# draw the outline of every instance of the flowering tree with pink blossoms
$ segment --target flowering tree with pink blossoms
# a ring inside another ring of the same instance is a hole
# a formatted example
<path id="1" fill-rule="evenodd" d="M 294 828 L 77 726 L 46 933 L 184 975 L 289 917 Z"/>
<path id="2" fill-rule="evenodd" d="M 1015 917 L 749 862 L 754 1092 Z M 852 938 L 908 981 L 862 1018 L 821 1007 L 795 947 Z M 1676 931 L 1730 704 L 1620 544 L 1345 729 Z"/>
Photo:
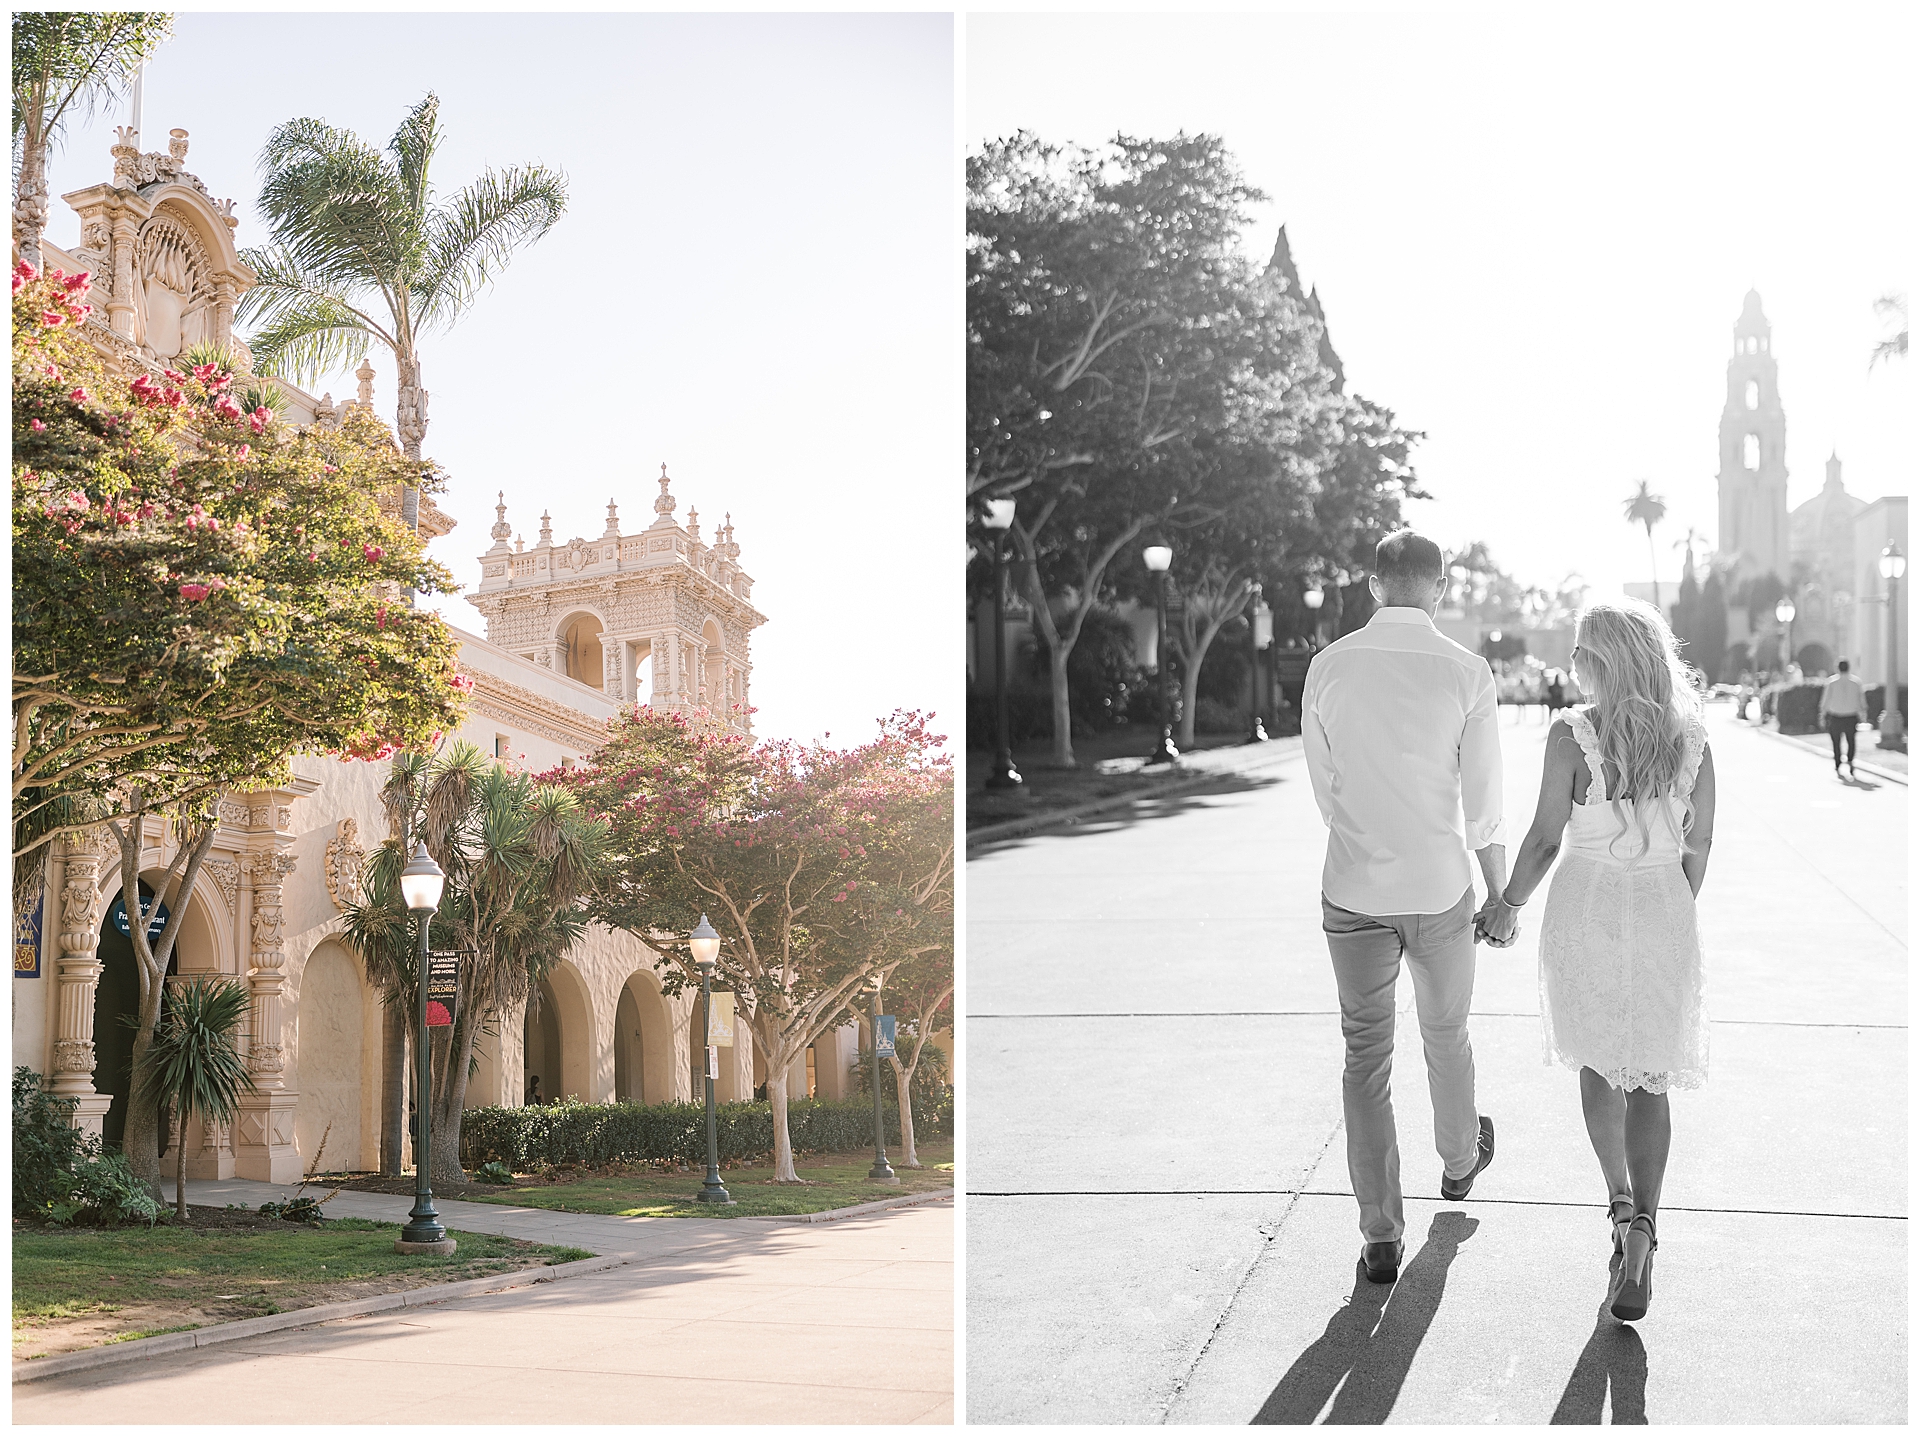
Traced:
<path id="1" fill-rule="evenodd" d="M 715 978 L 736 993 L 737 1010 L 764 1069 L 774 1119 L 775 1181 L 798 1182 L 787 1123 L 787 1073 L 817 1038 L 848 1019 L 873 979 L 908 956 L 902 940 L 951 944 L 953 858 L 951 765 L 922 715 L 903 711 L 882 722 L 875 740 L 847 749 L 778 741 L 756 744 L 680 716 L 640 706 L 614 720 L 592 763 L 555 775 L 610 824 L 611 880 L 589 906 L 594 918 L 633 933 L 652 950 L 669 994 L 699 981 L 685 938 L 703 911 L 723 938 Z"/>
<path id="2" fill-rule="evenodd" d="M 445 590 L 451 579 L 380 506 L 379 497 L 420 476 L 377 421 L 356 411 L 340 429 L 295 429 L 234 401 L 231 371 L 219 360 L 127 377 L 106 367 L 89 336 L 89 276 L 39 275 L 24 263 L 13 272 L 13 715 L 12 788 L 16 910 L 37 888 L 47 843 L 63 831 L 107 825 L 121 842 L 124 891 L 134 893 L 149 822 L 171 822 L 181 841 L 163 886 L 174 912 L 183 912 L 213 837 L 212 803 L 221 791 L 283 784 L 298 753 L 374 759 L 456 727 L 466 704 L 454 669 L 459 644 L 438 616 L 406 606 L 404 589 Z M 141 985 L 136 1073 L 157 1018 L 172 928 L 152 944 L 140 923 L 131 925 Z M 157 1110 L 150 1101 L 129 1110 L 126 1147 L 137 1172 L 157 1179 Z"/>

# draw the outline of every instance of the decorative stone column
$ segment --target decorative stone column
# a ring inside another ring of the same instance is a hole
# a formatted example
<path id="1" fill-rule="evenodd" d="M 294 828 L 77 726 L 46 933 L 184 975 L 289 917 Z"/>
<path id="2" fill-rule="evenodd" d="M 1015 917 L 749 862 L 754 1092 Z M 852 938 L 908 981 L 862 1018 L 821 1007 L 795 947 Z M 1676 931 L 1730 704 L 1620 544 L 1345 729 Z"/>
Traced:
<path id="1" fill-rule="evenodd" d="M 276 1183 L 295 1181 L 300 1177 L 298 1155 L 294 1145 L 294 1112 L 298 1095 L 286 1089 L 281 1039 L 284 952 L 282 897 L 284 881 L 296 868 L 292 853 L 277 849 L 248 853 L 242 863 L 248 884 L 253 947 L 247 977 L 252 996 L 251 1032 L 247 1058 L 255 1089 L 242 1095 L 234 1139 L 234 1176 Z"/>
<path id="2" fill-rule="evenodd" d="M 112 296 L 108 303 L 109 324 L 114 332 L 129 340 L 134 339 L 135 308 L 133 299 L 134 287 L 134 257 L 137 244 L 137 215 L 126 207 L 120 207 L 112 217 L 113 245 L 113 281 Z"/>
<path id="3" fill-rule="evenodd" d="M 234 276 L 223 271 L 213 275 L 215 290 L 215 337 L 218 344 L 224 347 L 231 347 L 233 342 L 233 318 L 238 295 L 238 287 Z"/>
<path id="4" fill-rule="evenodd" d="M 75 1100 L 74 1125 L 100 1137 L 112 1095 L 96 1093 L 92 1078 L 95 1066 L 93 1031 L 96 989 L 102 966 L 96 958 L 101 920 L 100 880 L 118 849 L 109 832 L 94 830 L 66 839 L 60 891 L 62 910 L 57 967 L 56 1033 L 50 1089 L 56 1096 Z"/>

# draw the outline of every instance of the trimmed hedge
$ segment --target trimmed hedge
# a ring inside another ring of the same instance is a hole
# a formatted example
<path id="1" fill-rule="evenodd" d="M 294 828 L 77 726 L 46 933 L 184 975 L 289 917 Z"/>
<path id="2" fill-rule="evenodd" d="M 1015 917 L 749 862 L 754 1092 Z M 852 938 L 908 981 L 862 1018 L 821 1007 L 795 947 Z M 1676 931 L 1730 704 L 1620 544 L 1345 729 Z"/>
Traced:
<path id="1" fill-rule="evenodd" d="M 673 1160 L 695 1167 L 706 1163 L 705 1104 L 596 1104 L 568 1101 L 544 1106 L 475 1108 L 464 1113 L 461 1132 L 463 1166 L 497 1159 L 516 1172 L 532 1171 L 543 1164 L 601 1165 L 621 1162 Z M 873 1142 L 873 1108 L 870 1099 L 840 1101 L 796 1100 L 788 1103 L 788 1128 L 795 1152 L 842 1152 L 860 1149 Z M 733 1163 L 768 1156 L 773 1152 L 773 1121 L 770 1101 L 716 1104 L 716 1130 L 720 1160 Z M 953 1101 L 950 1089 L 938 1104 L 914 1105 L 915 1136 L 923 1142 L 952 1135 Z M 897 1105 L 882 1104 L 888 1143 L 899 1142 Z"/>
<path id="2" fill-rule="evenodd" d="M 1825 687 L 1818 683 L 1803 683 L 1780 689 L 1775 705 L 1781 734 L 1802 734 L 1818 732 L 1822 729 L 1817 716 L 1819 703 Z"/>

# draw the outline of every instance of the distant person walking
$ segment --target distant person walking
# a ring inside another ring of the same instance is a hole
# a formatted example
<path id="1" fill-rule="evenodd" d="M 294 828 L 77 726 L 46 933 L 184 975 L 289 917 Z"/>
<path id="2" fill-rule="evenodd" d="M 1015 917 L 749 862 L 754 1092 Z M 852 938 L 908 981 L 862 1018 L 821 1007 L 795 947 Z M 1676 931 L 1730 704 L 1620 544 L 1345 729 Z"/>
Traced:
<path id="1" fill-rule="evenodd" d="M 1578 1070 L 1586 1126 L 1606 1182 L 1615 1259 L 1608 1305 L 1616 1319 L 1637 1320 L 1649 1309 L 1656 1217 L 1670 1143 L 1669 1089 L 1699 1087 L 1707 1079 L 1708 1031 L 1696 902 L 1706 871 L 1715 815 L 1715 783 L 1701 697 L 1665 620 L 1651 605 L 1631 600 L 1592 606 L 1578 621 L 1574 654 L 1579 685 L 1593 699 L 1551 729 L 1537 809 L 1498 908 L 1525 904 L 1559 855 L 1540 929 L 1541 1006 L 1548 1059 Z"/>
<path id="2" fill-rule="evenodd" d="M 1840 776 L 1843 740 L 1848 778 L 1853 777 L 1856 748 L 1856 729 L 1864 713 L 1864 690 L 1859 681 L 1851 674 L 1849 660 L 1841 659 L 1837 666 L 1838 672 L 1825 682 L 1819 703 L 1819 718 L 1831 739 L 1836 776 Z"/>
<path id="3" fill-rule="evenodd" d="M 1431 540 L 1403 528 L 1379 542 L 1369 586 L 1378 606 L 1366 626 L 1338 639 L 1314 657 L 1303 688 L 1303 747 L 1315 798 L 1329 832 L 1322 878 L 1322 915 L 1337 984 L 1346 1052 L 1343 1085 L 1347 1157 L 1365 1245 L 1361 1257 L 1369 1280 L 1386 1284 L 1398 1279 L 1405 1227 L 1396 1132 L 1389 1087 L 1395 1024 L 1395 988 L 1403 956 L 1411 972 L 1434 1113 L 1435 1143 L 1444 1167 L 1440 1195 L 1448 1202 L 1463 1200 L 1494 1155 L 1494 1123 L 1476 1110 L 1474 1062 L 1467 1027 L 1475 969 L 1476 916 L 1468 851 L 1474 850 L 1491 896 L 1506 884 L 1496 681 L 1487 661 L 1437 632 L 1432 619 L 1446 585 L 1441 549 Z M 1489 920 L 1492 937 L 1511 941 L 1511 914 Z"/>

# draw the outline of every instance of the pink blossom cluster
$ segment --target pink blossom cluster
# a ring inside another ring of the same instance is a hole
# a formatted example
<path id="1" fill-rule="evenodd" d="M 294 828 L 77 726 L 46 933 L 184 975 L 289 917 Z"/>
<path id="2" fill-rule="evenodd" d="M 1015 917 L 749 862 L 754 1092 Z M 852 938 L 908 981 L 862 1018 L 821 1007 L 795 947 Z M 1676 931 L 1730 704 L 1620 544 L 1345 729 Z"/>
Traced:
<path id="1" fill-rule="evenodd" d="M 149 375 L 141 374 L 130 385 L 131 392 L 137 401 L 148 408 L 162 406 L 178 409 L 184 401 L 184 395 L 180 389 L 173 387 L 163 387 L 155 383 Z"/>
<path id="2" fill-rule="evenodd" d="M 211 362 L 193 367 L 191 376 L 211 392 L 216 393 L 226 389 L 231 383 L 232 376 L 216 363 Z M 237 404 L 232 404 L 232 417 L 237 419 L 239 412 Z"/>
<path id="3" fill-rule="evenodd" d="M 204 583 L 198 582 L 182 583 L 178 590 L 184 599 L 196 602 L 204 600 L 211 594 L 224 589 L 227 583 L 217 576 Z"/>
<path id="4" fill-rule="evenodd" d="M 448 680 L 449 687 L 461 694 L 470 694 L 475 686 L 475 679 L 467 674 L 455 673 Z"/>
<path id="5" fill-rule="evenodd" d="M 93 311 L 93 306 L 84 301 L 91 285 L 91 273 L 85 271 L 70 276 L 56 267 L 50 273 L 50 278 L 59 282 L 51 294 L 52 307 L 42 312 L 39 323 L 45 328 L 59 328 L 70 322 L 83 322 Z M 19 294 L 27 284 L 37 278 L 37 273 L 29 263 L 23 260 L 13 268 L 13 294 Z"/>

